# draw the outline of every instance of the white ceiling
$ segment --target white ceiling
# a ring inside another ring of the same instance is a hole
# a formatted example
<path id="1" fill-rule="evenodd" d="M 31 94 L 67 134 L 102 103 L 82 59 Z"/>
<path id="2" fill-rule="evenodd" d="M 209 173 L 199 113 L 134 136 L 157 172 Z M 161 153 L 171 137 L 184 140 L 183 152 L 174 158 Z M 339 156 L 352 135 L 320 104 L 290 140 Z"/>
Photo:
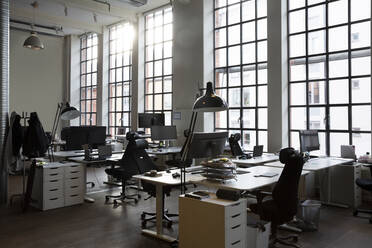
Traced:
<path id="1" fill-rule="evenodd" d="M 111 10 L 109 11 L 108 5 L 97 2 L 93 0 L 37 0 L 39 7 L 34 10 L 31 4 L 35 0 L 13 0 L 10 5 L 11 15 L 11 19 L 29 22 L 32 23 L 35 15 L 35 23 L 48 26 L 57 26 L 63 28 L 63 32 L 59 32 L 59 35 L 80 34 L 87 32 L 93 32 L 102 33 L 102 27 L 114 23 L 125 20 L 136 22 L 136 15 L 166 4 L 170 2 L 169 0 L 148 0 L 147 4 L 141 7 L 135 7 L 123 1 L 117 0 L 98 0 L 101 2 L 108 2 L 111 6 Z M 24 25 L 11 23 L 11 26 L 25 28 L 30 28 Z M 35 30 L 39 31 L 56 33 L 57 32 L 45 29 Z M 65 8 L 67 8 L 67 17 L 65 14 Z M 94 14 L 96 17 L 96 23 L 94 19 Z"/>

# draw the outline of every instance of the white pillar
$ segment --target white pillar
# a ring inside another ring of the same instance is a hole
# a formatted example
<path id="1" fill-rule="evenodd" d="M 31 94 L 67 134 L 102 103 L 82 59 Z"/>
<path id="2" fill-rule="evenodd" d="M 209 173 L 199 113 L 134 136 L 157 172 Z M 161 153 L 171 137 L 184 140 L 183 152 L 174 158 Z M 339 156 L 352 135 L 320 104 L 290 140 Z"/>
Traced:
<path id="1" fill-rule="evenodd" d="M 287 0 L 268 0 L 267 6 L 268 10 L 267 32 L 268 34 L 268 152 L 276 152 L 282 147 L 288 146 L 288 139 L 289 135 L 288 126 L 288 73 L 287 38 Z"/>

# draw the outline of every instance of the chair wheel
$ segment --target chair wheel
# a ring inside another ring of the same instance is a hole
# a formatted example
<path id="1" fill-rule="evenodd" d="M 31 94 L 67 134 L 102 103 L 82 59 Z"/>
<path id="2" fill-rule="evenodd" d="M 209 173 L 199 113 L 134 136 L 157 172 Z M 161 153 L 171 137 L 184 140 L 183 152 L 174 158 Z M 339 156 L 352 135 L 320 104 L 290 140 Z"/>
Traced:
<path id="1" fill-rule="evenodd" d="M 133 200 L 135 201 L 133 202 L 138 203 L 138 200 L 136 199 Z"/>
<path id="2" fill-rule="evenodd" d="M 146 227 L 146 222 L 144 221 L 142 221 L 141 224 L 142 229 L 145 229 Z"/>
<path id="3" fill-rule="evenodd" d="M 113 201 L 114 205 L 118 205 L 118 204 L 117 200 L 115 200 Z"/>
<path id="4" fill-rule="evenodd" d="M 298 242 L 298 237 L 296 235 L 294 238 L 293 236 L 293 241 L 296 242 Z"/>
<path id="5" fill-rule="evenodd" d="M 93 181 L 92 184 L 92 188 L 95 187 L 95 183 Z"/>
<path id="6" fill-rule="evenodd" d="M 353 216 L 357 216 L 358 215 L 358 211 L 356 210 L 353 211 Z"/>
<path id="7" fill-rule="evenodd" d="M 105 199 L 105 203 L 108 203 L 109 201 L 109 197 L 106 196 Z"/>
<path id="8" fill-rule="evenodd" d="M 369 223 L 372 224 L 372 219 L 369 219 Z"/>
<path id="9" fill-rule="evenodd" d="M 144 220 L 146 216 L 143 212 L 141 215 L 141 220 Z"/>
<path id="10" fill-rule="evenodd" d="M 141 195 L 139 194 L 137 195 L 138 199 L 141 199 Z"/>

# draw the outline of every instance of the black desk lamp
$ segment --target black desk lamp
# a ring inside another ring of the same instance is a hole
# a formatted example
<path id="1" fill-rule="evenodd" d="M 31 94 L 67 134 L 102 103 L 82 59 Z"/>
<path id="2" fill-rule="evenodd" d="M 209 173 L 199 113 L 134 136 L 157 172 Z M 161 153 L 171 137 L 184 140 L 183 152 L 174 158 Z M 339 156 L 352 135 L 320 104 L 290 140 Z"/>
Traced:
<path id="1" fill-rule="evenodd" d="M 211 82 L 208 81 L 205 95 L 200 97 L 194 102 L 192 115 L 189 128 L 189 134 L 187 137 L 185 147 L 182 154 L 181 159 L 182 163 L 181 172 L 181 194 L 185 193 L 186 171 L 186 166 L 185 162 L 187 159 L 190 146 L 191 142 L 193 138 L 194 131 L 197 118 L 198 112 L 216 112 L 223 111 L 228 109 L 228 105 L 225 100 L 215 94 L 213 87 Z"/>
<path id="2" fill-rule="evenodd" d="M 74 107 L 70 106 L 70 105 L 67 101 L 64 105 L 64 103 L 58 103 L 57 109 L 54 121 L 51 135 L 52 141 L 52 143 L 55 139 L 55 136 L 59 122 L 60 119 L 65 120 L 72 120 L 80 116 L 80 111 L 79 111 Z"/>

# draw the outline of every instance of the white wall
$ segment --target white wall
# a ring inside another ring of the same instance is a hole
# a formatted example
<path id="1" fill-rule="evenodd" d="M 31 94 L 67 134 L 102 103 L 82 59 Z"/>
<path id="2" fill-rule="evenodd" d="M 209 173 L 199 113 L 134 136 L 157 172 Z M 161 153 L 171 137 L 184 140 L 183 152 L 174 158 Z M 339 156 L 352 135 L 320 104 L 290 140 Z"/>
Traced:
<path id="1" fill-rule="evenodd" d="M 10 111 L 16 111 L 20 114 L 22 111 L 33 112 L 37 112 L 46 132 L 52 129 L 57 103 L 62 101 L 63 94 L 64 70 L 64 42 L 63 38 L 39 35 L 45 46 L 45 50 L 36 51 L 24 48 L 23 43 L 30 33 L 15 30 L 11 30 L 10 35 L 10 82 L 9 95 Z"/>

